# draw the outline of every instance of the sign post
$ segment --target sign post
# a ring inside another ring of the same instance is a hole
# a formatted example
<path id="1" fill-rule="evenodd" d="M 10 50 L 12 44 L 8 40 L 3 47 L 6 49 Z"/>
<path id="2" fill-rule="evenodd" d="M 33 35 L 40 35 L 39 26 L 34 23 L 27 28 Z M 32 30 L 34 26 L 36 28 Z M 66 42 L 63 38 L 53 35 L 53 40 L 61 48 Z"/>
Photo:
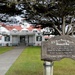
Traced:
<path id="1" fill-rule="evenodd" d="M 53 75 L 53 62 L 51 62 L 45 61 L 44 64 L 44 75 Z"/>
<path id="2" fill-rule="evenodd" d="M 75 60 L 75 39 L 72 37 L 68 35 L 63 35 L 61 36 L 57 36 L 52 38 L 47 41 L 42 42 L 41 56 L 41 60 L 45 61 L 44 68 L 45 66 L 45 73 L 43 74 L 48 75 L 53 75 L 53 63 L 52 65 L 53 61 L 57 61 L 62 59 L 65 58 L 70 58 Z"/>

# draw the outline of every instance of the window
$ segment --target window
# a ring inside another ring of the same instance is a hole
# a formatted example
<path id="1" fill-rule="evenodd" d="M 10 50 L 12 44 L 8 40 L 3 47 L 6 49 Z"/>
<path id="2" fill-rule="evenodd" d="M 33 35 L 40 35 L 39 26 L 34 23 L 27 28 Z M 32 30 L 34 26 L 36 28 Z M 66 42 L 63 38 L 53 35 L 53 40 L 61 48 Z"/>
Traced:
<path id="1" fill-rule="evenodd" d="M 10 36 L 5 36 L 5 41 L 10 41 Z"/>
<path id="2" fill-rule="evenodd" d="M 36 39 L 36 41 L 42 41 L 42 36 L 37 36 Z"/>
<path id="3" fill-rule="evenodd" d="M 33 30 L 33 32 L 37 32 L 37 30 Z"/>

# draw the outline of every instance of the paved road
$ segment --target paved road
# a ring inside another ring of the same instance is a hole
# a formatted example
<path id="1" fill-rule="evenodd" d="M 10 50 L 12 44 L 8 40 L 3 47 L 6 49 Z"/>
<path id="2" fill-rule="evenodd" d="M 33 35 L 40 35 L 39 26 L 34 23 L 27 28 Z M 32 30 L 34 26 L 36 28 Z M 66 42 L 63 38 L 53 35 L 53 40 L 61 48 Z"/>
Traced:
<path id="1" fill-rule="evenodd" d="M 5 75 L 5 74 L 8 70 L 18 57 L 24 49 L 26 47 L 15 47 L 14 49 L 0 55 L 0 75 Z"/>

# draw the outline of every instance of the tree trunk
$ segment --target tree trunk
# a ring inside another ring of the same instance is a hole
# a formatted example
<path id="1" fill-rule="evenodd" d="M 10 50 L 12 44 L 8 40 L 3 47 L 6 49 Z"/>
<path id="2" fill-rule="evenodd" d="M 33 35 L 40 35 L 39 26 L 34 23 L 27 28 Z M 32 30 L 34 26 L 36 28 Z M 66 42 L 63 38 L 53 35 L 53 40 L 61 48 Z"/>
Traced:
<path id="1" fill-rule="evenodd" d="M 64 15 L 63 20 L 62 31 L 62 35 L 65 35 L 65 17 Z"/>

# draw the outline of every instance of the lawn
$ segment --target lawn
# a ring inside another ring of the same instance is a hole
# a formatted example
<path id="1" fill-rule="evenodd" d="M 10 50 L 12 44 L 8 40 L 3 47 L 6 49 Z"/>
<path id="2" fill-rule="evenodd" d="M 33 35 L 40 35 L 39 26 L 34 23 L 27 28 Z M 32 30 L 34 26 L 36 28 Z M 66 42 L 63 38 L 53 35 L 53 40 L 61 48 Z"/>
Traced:
<path id="1" fill-rule="evenodd" d="M 43 75 L 43 61 L 41 61 L 40 53 L 41 54 L 40 52 L 41 48 L 39 47 L 29 47 L 25 49 L 15 62 L 11 67 L 6 74 L 7 75 Z M 60 61 L 55 61 L 54 64 L 54 75 L 75 75 L 75 61 L 70 59 L 64 59 Z"/>
<path id="2" fill-rule="evenodd" d="M 54 75 L 75 75 L 75 61 L 71 59 L 67 58 L 64 59 L 60 60 L 62 61 L 58 61 L 54 62 Z"/>
<path id="3" fill-rule="evenodd" d="M 0 54 L 1 54 L 13 49 L 13 47 L 0 47 Z"/>

